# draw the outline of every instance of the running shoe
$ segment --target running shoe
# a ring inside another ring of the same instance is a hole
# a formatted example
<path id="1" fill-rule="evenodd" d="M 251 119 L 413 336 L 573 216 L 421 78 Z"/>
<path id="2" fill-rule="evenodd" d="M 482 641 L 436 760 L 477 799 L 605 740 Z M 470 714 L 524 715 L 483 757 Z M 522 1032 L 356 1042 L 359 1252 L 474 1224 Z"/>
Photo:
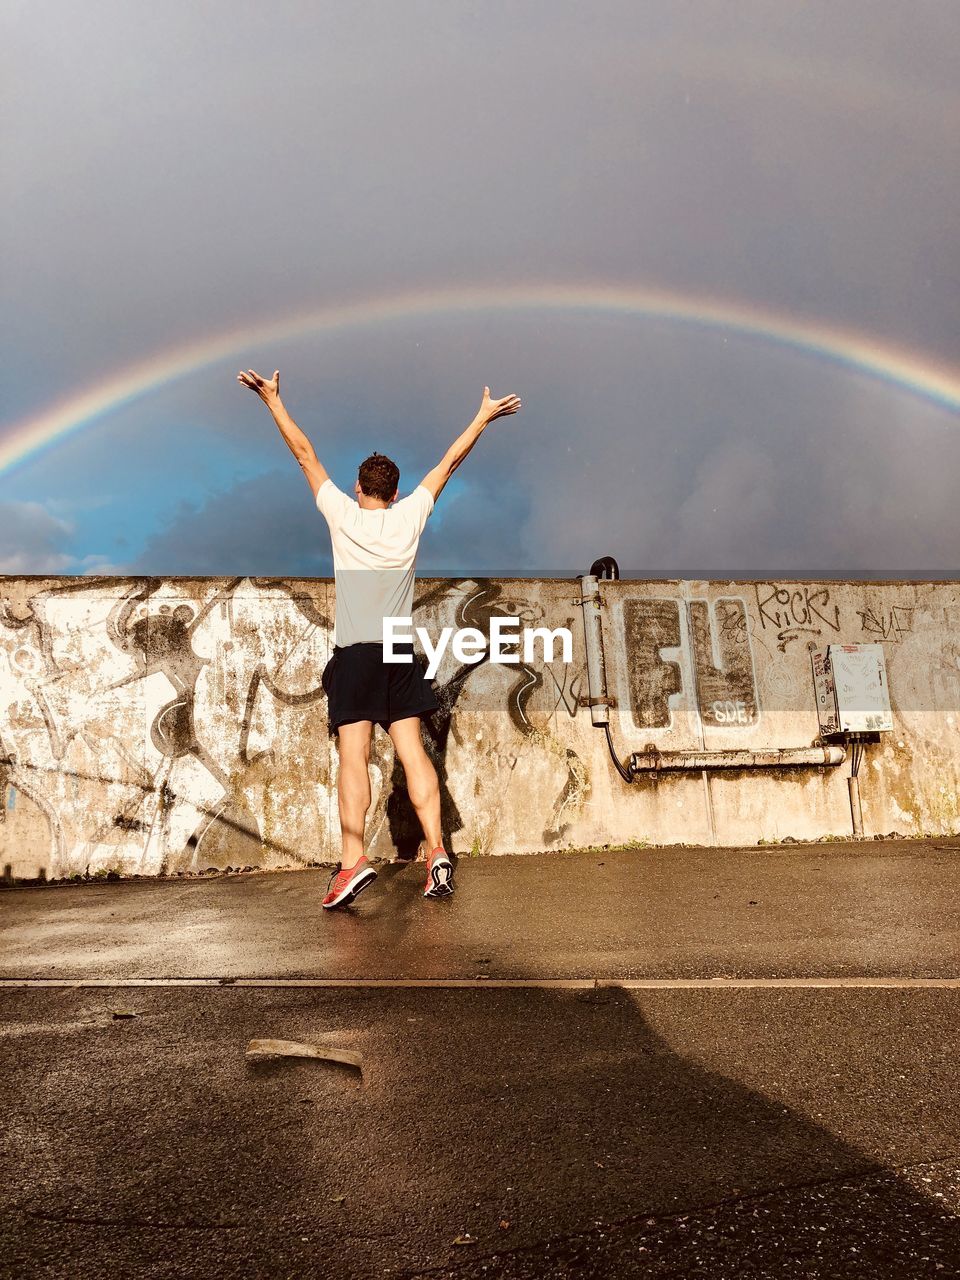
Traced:
<path id="1" fill-rule="evenodd" d="M 376 878 L 377 874 L 364 854 L 355 865 L 348 869 L 336 869 L 331 876 L 326 895 L 321 905 L 326 909 L 350 905 L 360 892 Z"/>
<path id="2" fill-rule="evenodd" d="M 434 898 L 445 897 L 453 893 L 453 864 L 442 847 L 437 847 L 432 851 L 427 860 L 427 879 L 423 897 Z"/>

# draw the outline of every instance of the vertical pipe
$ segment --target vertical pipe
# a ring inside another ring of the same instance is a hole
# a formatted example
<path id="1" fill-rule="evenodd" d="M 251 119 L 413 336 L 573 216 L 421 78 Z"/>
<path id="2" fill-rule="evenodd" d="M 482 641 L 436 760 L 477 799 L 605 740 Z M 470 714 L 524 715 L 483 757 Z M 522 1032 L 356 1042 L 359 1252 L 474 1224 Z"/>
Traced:
<path id="1" fill-rule="evenodd" d="M 862 814 L 858 776 L 850 776 L 848 780 L 848 786 L 854 838 L 863 839 L 863 827 Z"/>
<path id="2" fill-rule="evenodd" d="M 711 845 L 716 847 L 718 843 L 709 777 L 707 772 L 704 768 L 702 775 L 706 814 L 707 816 L 710 835 Z"/>
<path id="3" fill-rule="evenodd" d="M 581 605 L 583 614 L 589 701 L 593 726 L 603 726 L 609 724 L 609 714 L 602 640 L 599 585 L 596 575 L 585 575 L 580 578 L 581 594 Z"/>

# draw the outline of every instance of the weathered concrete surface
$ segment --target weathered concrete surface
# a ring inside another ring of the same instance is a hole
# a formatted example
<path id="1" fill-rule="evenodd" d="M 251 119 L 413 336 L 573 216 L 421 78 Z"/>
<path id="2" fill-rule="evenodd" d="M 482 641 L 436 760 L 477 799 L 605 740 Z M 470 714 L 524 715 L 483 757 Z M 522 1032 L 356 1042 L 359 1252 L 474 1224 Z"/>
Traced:
<path id="1" fill-rule="evenodd" d="M 903 975 L 923 978 L 960 977 L 960 840 L 731 850 L 658 850 L 459 859 L 456 894 L 448 903 L 423 900 L 424 865 L 381 864 L 378 879 L 347 912 L 324 912 L 320 905 L 328 874 L 319 871 L 11 889 L 0 893 L 0 977 L 45 979 L 230 977 L 428 979 L 674 978 Z"/>
<path id="2" fill-rule="evenodd" d="M 0 992 L 0 1061 L 4 1122 L 0 1192 L 0 1272 L 5 1276 L 89 1280 L 273 1277 L 471 1277 L 708 1278 L 712 1280 L 931 1280 L 956 1275 L 960 1252 L 960 992 L 275 991 L 217 990 Z M 247 1041 L 265 1035 L 343 1045 L 363 1054 L 365 1075 L 315 1062 L 246 1063 Z M 117 1022 L 118 1007 L 139 1016 Z"/>
<path id="3" fill-rule="evenodd" d="M 956 1273 L 960 1247 L 960 991 L 953 989 L 666 990 L 254 988 L 0 988 L 0 1276 L 99 1280 L 136 1276 L 308 1277 L 637 1278 L 926 1280 Z M 645 850 L 460 860 L 457 895 L 447 903 L 422 900 L 422 865 L 381 865 L 381 878 L 349 912 L 322 913 L 323 871 L 14 888 L 0 893 L 0 974 L 59 979 L 315 974 L 348 977 L 593 977 L 599 974 L 960 976 L 960 840 L 732 850 Z M 264 1036 L 336 1045 L 361 1053 L 365 1075 L 319 1062 L 246 1063 L 247 1042 Z"/>
<path id="4" fill-rule="evenodd" d="M 111 868 L 149 874 L 205 867 L 302 865 L 337 858 L 336 751 L 328 736 L 320 676 L 331 648 L 333 585 L 323 579 L 0 578 L 0 833 L 0 862 L 16 876 L 61 877 Z M 601 583 L 603 634 L 615 741 L 621 756 L 654 743 L 660 750 L 803 747 L 819 736 L 808 645 L 880 641 L 884 648 L 896 728 L 868 750 L 861 774 L 865 833 L 944 834 L 960 831 L 960 587 L 957 582 L 628 582 Z M 571 580 L 421 580 L 415 622 L 436 637 L 443 626 L 475 626 L 487 634 L 492 616 L 519 617 L 523 626 L 570 627 L 574 662 L 460 666 L 449 650 L 436 678 L 442 706 L 431 727 L 430 747 L 442 779 L 444 829 L 453 852 L 525 852 L 621 842 L 734 844 L 850 833 L 845 766 L 646 777 L 629 786 L 620 779 L 581 699 L 586 693 L 578 581 Z M 366 835 L 373 853 L 409 852 L 420 835 L 388 737 L 377 730 L 371 771 L 375 797 Z"/>

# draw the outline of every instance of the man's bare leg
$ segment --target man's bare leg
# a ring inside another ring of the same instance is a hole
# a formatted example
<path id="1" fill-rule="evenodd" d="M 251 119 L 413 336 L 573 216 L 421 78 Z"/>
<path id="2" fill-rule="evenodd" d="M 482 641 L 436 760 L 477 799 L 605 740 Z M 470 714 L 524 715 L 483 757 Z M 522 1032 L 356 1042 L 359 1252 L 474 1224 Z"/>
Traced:
<path id="1" fill-rule="evenodd" d="M 364 852 L 365 818 L 371 802 L 371 792 L 368 768 L 371 744 L 372 722 L 367 720 L 341 724 L 338 730 L 339 754 L 338 795 L 342 842 L 341 868 L 345 871 L 355 866 Z"/>
<path id="2" fill-rule="evenodd" d="M 437 773 L 422 743 L 419 716 L 394 721 L 389 725 L 388 730 L 405 773 L 408 793 L 421 824 L 426 841 L 428 854 L 441 845 L 440 793 Z"/>

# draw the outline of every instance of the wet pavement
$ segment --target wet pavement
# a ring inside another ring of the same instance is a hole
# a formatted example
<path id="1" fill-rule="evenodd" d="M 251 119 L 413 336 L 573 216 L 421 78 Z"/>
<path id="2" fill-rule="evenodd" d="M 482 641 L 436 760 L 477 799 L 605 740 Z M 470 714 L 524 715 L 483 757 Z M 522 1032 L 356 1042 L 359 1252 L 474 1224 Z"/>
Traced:
<path id="1" fill-rule="evenodd" d="M 440 979 L 494 973 L 473 987 L 9 986 L 0 990 L 0 1059 L 4 1115 L 0 1209 L 2 1276 L 633 1277 L 944 1277 L 960 1273 L 960 988 L 820 989 L 788 984 L 806 975 L 960 978 L 956 910 L 960 841 L 760 850 L 659 850 L 462 861 L 452 903 L 423 902 L 420 867 L 383 866 L 376 887 L 343 916 L 318 910 L 325 872 L 19 889 L 0 894 L 4 977 L 23 981 L 187 977 Z M 781 976 L 788 985 L 755 989 L 499 987 L 493 981 L 681 974 L 709 979 L 718 973 Z M 311 1060 L 246 1061 L 247 1043 L 264 1036 L 340 1046 L 361 1053 L 364 1070 Z"/>
<path id="2" fill-rule="evenodd" d="M 456 875 L 458 891 L 450 902 L 423 901 L 424 864 L 378 863 L 378 879 L 347 912 L 325 912 L 319 907 L 330 871 L 324 869 L 10 889 L 0 894 L 0 974 L 12 977 L 184 977 L 473 978 L 481 967 L 492 977 L 517 979 L 902 974 L 931 977 L 960 973 L 960 838 L 944 840 L 801 845 L 739 849 L 653 849 L 459 859 Z"/>

